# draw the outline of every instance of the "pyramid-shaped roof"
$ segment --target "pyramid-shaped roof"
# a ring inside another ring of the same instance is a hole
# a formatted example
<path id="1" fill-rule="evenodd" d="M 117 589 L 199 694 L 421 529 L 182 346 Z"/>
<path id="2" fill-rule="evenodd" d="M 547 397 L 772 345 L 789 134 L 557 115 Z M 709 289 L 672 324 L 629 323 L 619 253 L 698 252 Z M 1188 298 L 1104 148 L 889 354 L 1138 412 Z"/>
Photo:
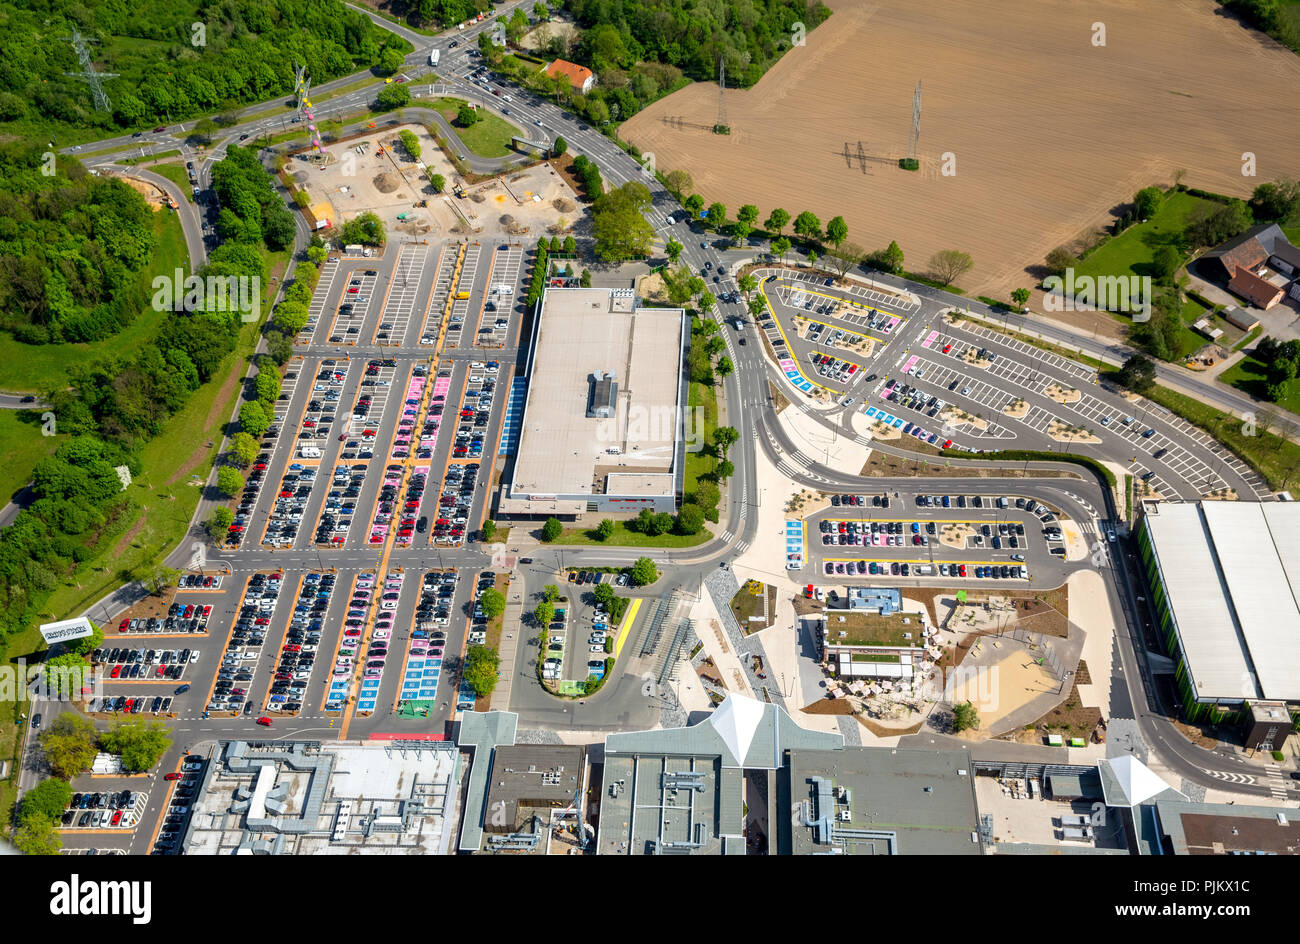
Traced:
<path id="1" fill-rule="evenodd" d="M 750 747 L 765 715 L 765 707 L 763 703 L 751 698 L 730 694 L 708 719 L 735 758 L 742 763 L 748 755 Z"/>

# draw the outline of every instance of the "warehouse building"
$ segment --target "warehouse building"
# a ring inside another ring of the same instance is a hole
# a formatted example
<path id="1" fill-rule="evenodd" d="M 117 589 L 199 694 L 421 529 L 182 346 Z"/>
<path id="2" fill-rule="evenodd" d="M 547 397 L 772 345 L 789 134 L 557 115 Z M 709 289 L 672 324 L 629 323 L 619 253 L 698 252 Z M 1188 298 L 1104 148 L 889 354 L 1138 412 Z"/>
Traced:
<path id="1" fill-rule="evenodd" d="M 685 363 L 689 334 L 683 309 L 638 307 L 633 290 L 606 288 L 547 288 L 534 319 L 519 444 L 497 505 L 500 517 L 573 517 L 589 512 L 674 512 L 680 503 L 684 477 L 685 444 L 683 419 L 687 403 Z"/>
<path id="2" fill-rule="evenodd" d="M 1268 724 L 1268 717 L 1300 704 L 1300 505 L 1290 502 L 1146 502 L 1138 530 L 1138 542 L 1150 590 L 1152 607 L 1174 663 L 1175 680 L 1189 719 L 1251 721 L 1257 748 L 1272 734 L 1278 746 L 1291 725 Z"/>

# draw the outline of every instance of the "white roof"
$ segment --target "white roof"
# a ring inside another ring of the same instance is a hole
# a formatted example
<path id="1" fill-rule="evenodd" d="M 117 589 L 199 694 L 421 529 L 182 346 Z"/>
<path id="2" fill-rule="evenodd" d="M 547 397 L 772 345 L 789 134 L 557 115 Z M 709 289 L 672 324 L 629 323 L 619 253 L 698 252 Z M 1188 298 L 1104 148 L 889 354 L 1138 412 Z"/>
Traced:
<path id="1" fill-rule="evenodd" d="M 709 722 L 719 734 L 735 758 L 743 764 L 757 730 L 765 715 L 764 703 L 747 697 L 730 694 L 709 717 Z"/>
<path id="2" fill-rule="evenodd" d="M 1195 693 L 1199 699 L 1300 700 L 1300 504 L 1281 502 L 1258 503 L 1236 502 L 1162 503 L 1156 504 L 1145 518 Z"/>

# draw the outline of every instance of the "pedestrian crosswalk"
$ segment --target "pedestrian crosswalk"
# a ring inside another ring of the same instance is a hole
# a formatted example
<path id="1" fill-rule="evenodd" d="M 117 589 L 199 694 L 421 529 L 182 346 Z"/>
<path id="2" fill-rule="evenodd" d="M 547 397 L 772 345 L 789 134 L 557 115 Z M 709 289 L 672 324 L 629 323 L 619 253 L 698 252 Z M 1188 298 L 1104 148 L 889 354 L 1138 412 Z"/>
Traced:
<path id="1" fill-rule="evenodd" d="M 1095 535 L 1099 533 L 1095 522 L 1090 520 L 1079 523 L 1079 528 L 1085 534 L 1090 534 Z"/>
<path id="2" fill-rule="evenodd" d="M 743 540 L 737 540 L 737 537 L 729 529 L 725 529 L 718 535 L 724 542 L 734 545 L 736 550 L 740 552 L 747 551 L 750 546 L 750 542 Z"/>
<path id="3" fill-rule="evenodd" d="M 1264 783 L 1269 788 L 1272 799 L 1283 800 L 1288 798 L 1285 779 L 1280 768 L 1274 765 L 1266 765 Z"/>

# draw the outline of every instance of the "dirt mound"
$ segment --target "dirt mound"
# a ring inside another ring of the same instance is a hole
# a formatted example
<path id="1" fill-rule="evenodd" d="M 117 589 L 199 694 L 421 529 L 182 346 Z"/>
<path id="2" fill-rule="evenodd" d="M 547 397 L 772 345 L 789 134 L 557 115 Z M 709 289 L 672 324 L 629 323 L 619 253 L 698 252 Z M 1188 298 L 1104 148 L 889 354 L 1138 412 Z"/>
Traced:
<path id="1" fill-rule="evenodd" d="M 380 192 L 386 194 L 395 192 L 403 183 L 402 179 L 398 176 L 390 172 L 382 172 L 373 179 L 373 185 Z"/>
<path id="2" fill-rule="evenodd" d="M 577 205 L 572 201 L 564 197 L 560 197 L 552 200 L 552 206 L 558 211 L 566 213 L 573 212 Z"/>

